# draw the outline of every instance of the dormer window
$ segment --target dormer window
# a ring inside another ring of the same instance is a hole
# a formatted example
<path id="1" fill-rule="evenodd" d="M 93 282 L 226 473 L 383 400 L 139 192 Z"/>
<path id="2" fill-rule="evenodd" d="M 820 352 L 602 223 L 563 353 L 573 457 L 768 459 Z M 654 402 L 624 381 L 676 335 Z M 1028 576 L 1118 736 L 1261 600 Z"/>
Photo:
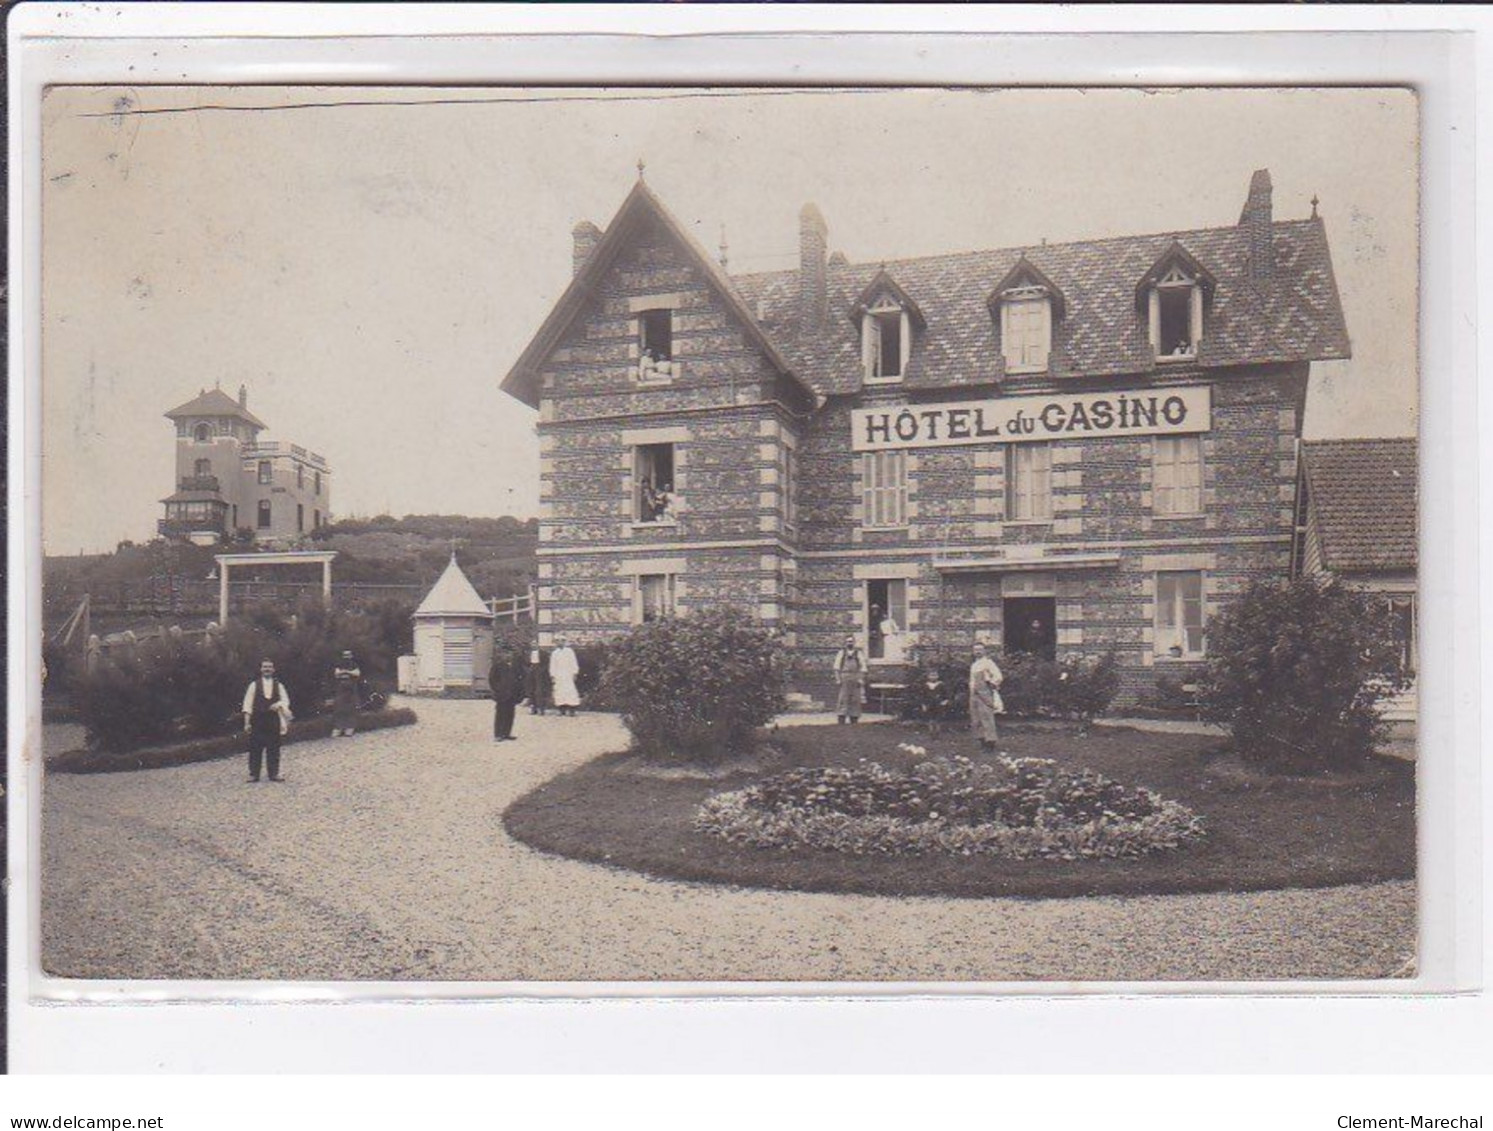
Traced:
<path id="1" fill-rule="evenodd" d="M 868 384 L 888 384 L 901 382 L 908 369 L 915 332 L 923 326 L 922 314 L 912 300 L 883 269 L 861 295 L 851 312 L 861 334 L 863 377 Z"/>
<path id="2" fill-rule="evenodd" d="M 1205 330 L 1205 313 L 1215 288 L 1215 281 L 1203 266 L 1178 242 L 1174 242 L 1139 282 L 1136 295 L 1138 311 L 1148 322 L 1149 336 L 1158 362 L 1189 360 L 1197 358 Z"/>
<path id="3" fill-rule="evenodd" d="M 866 381 L 900 381 L 904 373 L 910 341 L 905 312 L 893 304 L 883 304 L 867 312 L 863 322 L 863 352 Z"/>
<path id="4" fill-rule="evenodd" d="M 1195 357 L 1202 330 L 1202 291 L 1198 282 L 1174 265 L 1157 283 L 1152 291 L 1150 305 L 1151 339 L 1156 348 L 1158 360 Z"/>
<path id="5" fill-rule="evenodd" d="M 1052 335 L 1051 301 L 1047 288 L 1040 286 L 1022 286 L 1003 291 L 1000 300 L 1002 349 L 1008 373 L 1038 373 L 1047 371 Z"/>

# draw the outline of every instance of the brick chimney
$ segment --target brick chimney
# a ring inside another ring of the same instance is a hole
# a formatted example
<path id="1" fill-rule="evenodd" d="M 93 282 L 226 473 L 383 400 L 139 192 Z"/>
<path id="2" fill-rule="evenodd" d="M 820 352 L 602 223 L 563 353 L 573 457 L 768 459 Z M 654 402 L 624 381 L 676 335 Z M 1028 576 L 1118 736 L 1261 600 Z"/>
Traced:
<path id="1" fill-rule="evenodd" d="M 1250 280 L 1256 283 L 1268 282 L 1274 274 L 1272 184 L 1268 168 L 1253 172 L 1246 201 L 1238 224 L 1244 231 L 1247 242 Z"/>
<path id="2" fill-rule="evenodd" d="M 245 384 L 241 384 L 238 393 L 238 403 L 241 408 L 247 410 L 247 389 Z"/>
<path id="3" fill-rule="evenodd" d="M 813 203 L 806 203 L 800 211 L 800 324 L 806 328 L 820 328 L 825 322 L 827 299 L 827 225 L 821 213 Z"/>
<path id="4" fill-rule="evenodd" d="M 602 238 L 602 231 L 590 221 L 583 220 L 576 224 L 572 230 L 573 240 L 573 274 L 579 274 L 585 262 Z"/>

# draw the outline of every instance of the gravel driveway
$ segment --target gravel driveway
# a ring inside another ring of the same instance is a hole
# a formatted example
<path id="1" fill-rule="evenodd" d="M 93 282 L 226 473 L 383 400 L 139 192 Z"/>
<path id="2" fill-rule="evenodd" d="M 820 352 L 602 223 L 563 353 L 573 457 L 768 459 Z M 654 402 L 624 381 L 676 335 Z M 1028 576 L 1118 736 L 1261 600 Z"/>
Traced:
<path id="1" fill-rule="evenodd" d="M 419 725 L 286 748 L 286 783 L 248 785 L 242 759 L 127 774 L 48 777 L 43 806 L 43 946 L 45 967 L 56 975 L 102 978 L 585 980 L 890 980 L 1373 978 L 1401 971 L 1414 945 L 1414 885 L 1395 883 L 1306 891 L 1033 901 L 918 899 L 740 890 L 652 880 L 627 872 L 542 855 L 506 837 L 499 816 L 513 799 L 568 767 L 625 742 L 620 726 L 611 716 L 520 716 L 517 742 L 492 744 L 488 703 L 420 700 Z"/>

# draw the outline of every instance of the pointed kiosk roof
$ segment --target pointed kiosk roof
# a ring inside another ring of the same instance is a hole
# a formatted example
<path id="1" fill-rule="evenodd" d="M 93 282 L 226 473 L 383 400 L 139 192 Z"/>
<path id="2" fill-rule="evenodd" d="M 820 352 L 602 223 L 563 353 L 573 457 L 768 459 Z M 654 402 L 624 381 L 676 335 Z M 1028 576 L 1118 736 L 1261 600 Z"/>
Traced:
<path id="1" fill-rule="evenodd" d="M 797 374 L 779 348 L 770 340 L 729 276 L 666 208 L 640 177 L 594 248 L 524 352 L 500 384 L 501 390 L 532 407 L 537 407 L 539 389 L 538 370 L 567 329 L 598 291 L 598 283 L 635 232 L 650 218 L 657 221 L 677 241 L 694 267 L 698 269 L 734 316 L 748 339 L 755 344 L 779 372 L 792 381 L 811 401 L 816 397 L 812 388 Z"/>
<path id="2" fill-rule="evenodd" d="M 204 390 L 195 398 L 165 413 L 166 418 L 173 419 L 195 417 L 216 417 L 223 416 L 236 417 L 262 429 L 268 426 L 236 400 L 218 387 L 211 390 Z"/>
<path id="3" fill-rule="evenodd" d="M 453 553 L 449 564 L 414 613 L 414 618 L 451 616 L 492 618 L 492 613 L 459 566 Z"/>

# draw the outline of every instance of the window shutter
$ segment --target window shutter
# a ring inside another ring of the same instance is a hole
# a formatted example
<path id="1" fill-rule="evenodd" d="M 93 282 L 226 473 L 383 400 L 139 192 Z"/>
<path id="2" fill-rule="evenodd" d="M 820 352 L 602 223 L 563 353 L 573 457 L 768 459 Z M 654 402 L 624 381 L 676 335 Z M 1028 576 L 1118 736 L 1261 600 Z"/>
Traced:
<path id="1" fill-rule="evenodd" d="M 1051 338 L 1051 302 L 1046 299 L 1032 303 L 1033 330 L 1034 338 L 1032 345 L 1031 364 L 1042 370 L 1047 370 Z"/>
<path id="2" fill-rule="evenodd" d="M 910 357 L 911 341 L 911 326 L 909 314 L 904 309 L 900 317 L 901 324 L 900 345 L 900 360 L 899 373 L 905 377 Z"/>

